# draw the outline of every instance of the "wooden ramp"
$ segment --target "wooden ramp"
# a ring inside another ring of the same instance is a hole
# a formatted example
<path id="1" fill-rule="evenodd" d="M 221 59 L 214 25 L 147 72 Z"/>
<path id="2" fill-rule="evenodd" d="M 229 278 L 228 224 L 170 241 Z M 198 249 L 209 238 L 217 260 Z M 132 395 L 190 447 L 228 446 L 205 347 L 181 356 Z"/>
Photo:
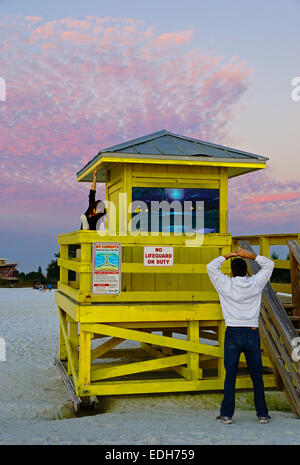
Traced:
<path id="1" fill-rule="evenodd" d="M 296 348 L 300 341 L 298 332 L 296 326 L 299 320 L 298 307 L 298 303 L 295 299 L 282 296 L 280 300 L 273 289 L 269 281 L 263 291 L 260 318 L 260 333 L 267 351 L 270 359 L 274 366 L 278 382 L 278 387 L 284 391 L 290 404 L 291 408 L 296 415 L 300 418 L 300 364 Z M 258 264 L 252 260 L 248 260 L 248 270 L 249 274 L 254 274 L 258 272 L 260 268 Z M 239 240 L 239 246 L 253 253 L 254 252 L 248 240 Z M 288 241 L 291 257 L 292 259 L 291 247 L 289 243 L 292 242 L 292 246 L 300 259 L 300 248 L 297 241 Z M 299 287 L 299 278 L 298 263 L 294 270 L 297 275 L 294 279 Z M 291 276 L 293 275 L 292 268 L 295 261 L 291 261 Z"/>

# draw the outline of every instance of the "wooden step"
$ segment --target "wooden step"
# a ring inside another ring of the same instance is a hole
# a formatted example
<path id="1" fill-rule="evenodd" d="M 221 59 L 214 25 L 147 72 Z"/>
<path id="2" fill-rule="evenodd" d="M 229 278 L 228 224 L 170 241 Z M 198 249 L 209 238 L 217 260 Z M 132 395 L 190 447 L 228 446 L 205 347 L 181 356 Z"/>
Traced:
<path id="1" fill-rule="evenodd" d="M 300 316 L 288 315 L 290 316 L 288 316 L 291 321 L 299 321 L 300 320 Z"/>

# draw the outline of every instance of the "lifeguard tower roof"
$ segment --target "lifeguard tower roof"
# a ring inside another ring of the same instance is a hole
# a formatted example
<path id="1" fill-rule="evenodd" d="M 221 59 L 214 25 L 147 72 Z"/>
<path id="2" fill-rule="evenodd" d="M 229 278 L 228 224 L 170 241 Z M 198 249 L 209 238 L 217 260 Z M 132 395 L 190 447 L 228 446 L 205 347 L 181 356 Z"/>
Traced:
<path id="1" fill-rule="evenodd" d="M 78 181 L 84 182 L 88 182 L 92 181 L 92 172 L 98 165 L 98 182 L 105 182 L 105 175 L 107 163 L 116 162 L 132 162 L 142 159 L 146 163 L 153 163 L 154 160 L 178 160 L 178 163 L 189 164 L 192 162 L 203 164 L 214 162 L 214 166 L 228 166 L 228 176 L 232 177 L 260 169 L 266 167 L 266 162 L 269 158 L 259 155 L 212 143 L 197 139 L 175 134 L 164 129 L 156 132 L 125 142 L 103 149 L 88 163 L 77 173 Z"/>

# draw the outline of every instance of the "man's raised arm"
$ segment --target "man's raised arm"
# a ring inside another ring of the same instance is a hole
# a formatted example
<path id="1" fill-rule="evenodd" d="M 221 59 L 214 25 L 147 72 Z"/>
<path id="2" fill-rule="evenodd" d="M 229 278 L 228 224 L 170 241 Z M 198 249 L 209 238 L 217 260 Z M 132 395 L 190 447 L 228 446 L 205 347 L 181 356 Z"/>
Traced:
<path id="1" fill-rule="evenodd" d="M 237 253 L 241 258 L 252 259 L 258 263 L 261 268 L 257 273 L 253 275 L 255 281 L 260 290 L 263 290 L 268 281 L 272 274 L 274 267 L 274 262 L 266 257 L 260 255 L 256 255 L 244 249 L 238 249 Z"/>
<path id="2" fill-rule="evenodd" d="M 230 278 L 222 273 L 220 269 L 225 260 L 232 257 L 236 257 L 238 253 L 234 252 L 232 252 L 228 254 L 223 256 L 220 256 L 216 258 L 209 263 L 207 265 L 207 271 L 210 279 L 215 288 L 219 291 L 221 291 L 225 284 Z"/>

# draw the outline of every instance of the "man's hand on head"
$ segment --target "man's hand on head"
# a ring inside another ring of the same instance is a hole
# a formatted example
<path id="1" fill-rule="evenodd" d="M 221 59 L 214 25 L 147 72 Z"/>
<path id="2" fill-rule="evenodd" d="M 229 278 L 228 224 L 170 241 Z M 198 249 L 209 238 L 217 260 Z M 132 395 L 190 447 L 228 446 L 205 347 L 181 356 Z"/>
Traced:
<path id="1" fill-rule="evenodd" d="M 238 248 L 237 251 L 228 253 L 229 254 L 223 256 L 226 260 L 230 258 L 236 257 L 240 257 L 242 258 L 255 260 L 256 256 L 256 255 L 252 253 L 247 250 L 242 248 Z"/>
<path id="2" fill-rule="evenodd" d="M 224 255 L 224 257 L 227 261 L 228 258 L 236 257 L 238 256 L 237 253 L 237 252 L 231 252 L 226 255 Z"/>
<path id="3" fill-rule="evenodd" d="M 255 260 L 257 255 L 252 253 L 245 249 L 241 248 L 239 248 L 236 253 L 237 253 L 238 256 L 242 258 Z"/>

